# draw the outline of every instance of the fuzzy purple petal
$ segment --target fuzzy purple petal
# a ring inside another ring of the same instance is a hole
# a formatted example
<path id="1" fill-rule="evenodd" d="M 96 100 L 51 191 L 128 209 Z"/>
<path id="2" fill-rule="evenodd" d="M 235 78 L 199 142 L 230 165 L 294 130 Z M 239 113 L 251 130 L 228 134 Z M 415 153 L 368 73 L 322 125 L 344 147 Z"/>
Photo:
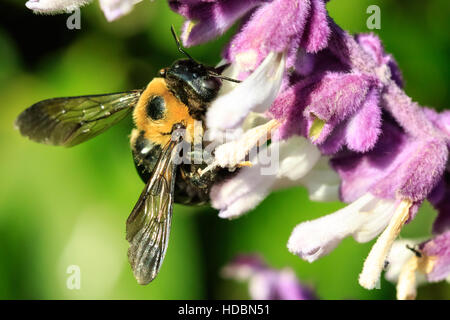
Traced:
<path id="1" fill-rule="evenodd" d="M 374 34 L 372 33 L 368 33 L 370 34 L 359 34 L 356 36 L 356 40 L 361 46 L 363 50 L 370 54 L 372 58 L 376 63 L 377 65 L 381 65 L 383 63 L 384 59 L 384 49 L 380 39 Z"/>
<path id="2" fill-rule="evenodd" d="M 303 113 L 308 122 L 308 130 L 309 132 L 315 120 L 319 119 L 325 123 L 323 129 L 318 137 L 312 137 L 314 143 L 321 144 L 325 140 L 338 124 L 356 112 L 361 106 L 365 100 L 373 81 L 371 77 L 360 74 L 335 73 L 329 72 L 315 86 L 308 98 L 308 105 Z"/>
<path id="3" fill-rule="evenodd" d="M 300 284 L 300 283 L 295 275 L 295 273 L 290 270 L 283 270 L 279 272 L 277 283 L 277 288 L 278 296 L 280 300 L 316 300 L 317 298 L 316 294 L 311 289 Z"/>
<path id="4" fill-rule="evenodd" d="M 427 274 L 428 281 L 433 282 L 440 281 L 446 279 L 450 274 L 450 231 L 448 231 L 420 245 L 420 249 L 424 255 L 436 259 L 433 268 L 430 273 Z"/>
<path id="5" fill-rule="evenodd" d="M 332 166 L 338 173 L 342 179 L 341 190 L 341 199 L 345 202 L 351 202 L 355 200 L 371 189 L 377 182 L 385 178 L 393 169 L 397 164 L 396 159 L 404 148 L 408 141 L 407 137 L 401 129 L 397 126 L 384 119 L 382 127 L 382 133 L 377 143 L 373 149 L 363 154 L 348 151 L 337 154 L 331 161 Z M 395 191 L 385 196 L 395 198 Z"/>
<path id="6" fill-rule="evenodd" d="M 366 52 L 356 41 L 353 37 L 339 27 L 335 22 L 330 19 L 329 24 L 331 31 L 328 48 L 342 63 L 354 70 L 357 70 L 362 73 L 372 74 L 377 67 L 376 61 L 372 58 L 371 53 Z"/>
<path id="7" fill-rule="evenodd" d="M 223 271 L 224 277 L 231 278 L 238 280 L 249 280 L 249 291 L 252 299 L 261 300 L 309 300 L 316 299 L 316 296 L 311 289 L 302 285 L 292 270 L 288 269 L 277 270 L 267 266 L 259 255 L 240 255 L 234 259 L 224 267 Z"/>
<path id="8" fill-rule="evenodd" d="M 325 4 L 324 0 L 311 0 L 311 13 L 305 33 L 301 46 L 305 48 L 307 52 L 315 53 L 323 49 L 327 46 L 329 35 L 330 37 L 330 28 L 328 24 L 328 15 Z"/>
<path id="9" fill-rule="evenodd" d="M 269 3 L 261 5 L 253 14 L 249 20 L 235 37 L 231 41 L 224 56 L 230 61 L 235 61 L 244 55 L 246 58 L 246 66 L 249 70 L 256 68 L 269 52 L 273 51 L 278 52 L 284 51 L 297 37 L 303 33 L 310 10 L 310 0 L 275 0 Z"/>
<path id="10" fill-rule="evenodd" d="M 288 54 L 288 59 L 286 64 L 287 68 L 291 67 L 292 66 L 297 74 L 303 76 L 307 76 L 311 74 L 314 70 L 315 67 L 316 57 L 315 55 L 308 53 L 303 50 L 298 50 L 295 54 L 295 59 L 291 62 L 289 62 L 289 56 Z"/>
<path id="11" fill-rule="evenodd" d="M 394 199 L 400 195 L 415 202 L 422 202 L 437 184 L 443 173 L 447 159 L 447 146 L 437 139 L 418 139 L 407 134 L 393 122 L 384 117 L 382 132 L 378 141 L 374 148 L 368 152 L 362 154 L 350 152 L 344 152 L 332 159 L 333 166 L 342 178 L 341 197 L 345 202 L 352 201 L 362 194 L 368 191 L 381 198 L 387 198 Z"/>
<path id="12" fill-rule="evenodd" d="M 203 1 L 170 1 L 169 3 L 172 10 L 182 15 L 188 19 L 184 24 L 181 37 L 185 46 L 191 46 L 208 41 L 222 34 L 235 23 L 235 22 L 257 6 L 266 1 L 264 0 L 253 0 L 243 1 L 234 0 L 230 1 L 213 1 L 209 2 Z"/>
<path id="13" fill-rule="evenodd" d="M 403 76 L 398 65 L 396 61 L 393 57 L 392 55 L 385 55 L 384 58 L 384 64 L 386 64 L 389 68 L 391 74 L 391 78 L 401 89 L 404 85 L 404 83 Z"/>
<path id="14" fill-rule="evenodd" d="M 436 185 L 442 176 L 445 169 L 448 155 L 447 145 L 440 140 L 434 139 L 425 139 L 421 141 L 414 143 L 411 153 L 405 161 L 400 170 L 397 171 L 388 178 L 395 183 L 398 178 L 399 185 L 398 191 L 401 196 L 408 198 L 414 201 L 423 201 Z"/>
<path id="15" fill-rule="evenodd" d="M 378 36 L 372 33 L 368 34 L 359 34 L 356 36 L 356 40 L 364 51 L 370 54 L 372 58 L 378 66 L 384 65 L 388 66 L 390 71 L 392 80 L 394 80 L 398 86 L 403 87 L 403 78 L 400 70 L 395 60 L 392 55 L 385 53 L 382 43 Z"/>
<path id="16" fill-rule="evenodd" d="M 430 202 L 438 212 L 438 215 L 433 224 L 433 233 L 438 234 L 443 233 L 450 230 L 450 174 L 447 170 L 444 176 L 428 197 L 428 199 Z"/>
<path id="17" fill-rule="evenodd" d="M 378 88 L 372 87 L 369 92 L 366 99 L 361 108 L 348 122 L 346 130 L 346 143 L 349 149 L 358 152 L 365 152 L 373 148 L 375 145 L 381 132 L 381 110 L 379 106 L 379 93 Z"/>
<path id="18" fill-rule="evenodd" d="M 427 119 L 431 121 L 436 128 L 443 134 L 449 143 L 450 143 L 450 111 L 448 110 L 439 113 L 436 111 L 432 109 L 428 108 L 424 108 L 422 109 Z"/>
<path id="19" fill-rule="evenodd" d="M 325 155 L 331 156 L 337 153 L 343 149 L 346 143 L 346 130 L 348 121 L 343 121 L 336 126 L 331 134 L 327 138 L 323 143 L 318 146 L 322 153 Z"/>
<path id="20" fill-rule="evenodd" d="M 411 98 L 407 96 L 405 92 L 394 83 L 391 83 L 386 87 L 382 97 L 384 108 L 390 112 L 401 126 L 410 134 L 413 136 L 434 137 L 441 139 L 445 138 L 443 135 L 426 116 L 424 109 L 419 106 L 416 102 L 413 102 Z"/>
<path id="21" fill-rule="evenodd" d="M 280 120 L 282 124 L 277 131 L 277 140 L 283 140 L 295 135 L 306 136 L 306 122 L 303 116 L 303 111 L 305 107 L 305 102 L 313 84 L 314 84 L 316 80 L 312 78 L 306 79 L 308 80 L 301 81 L 290 87 L 289 87 L 279 94 L 270 108 L 269 113 L 273 118 Z"/>

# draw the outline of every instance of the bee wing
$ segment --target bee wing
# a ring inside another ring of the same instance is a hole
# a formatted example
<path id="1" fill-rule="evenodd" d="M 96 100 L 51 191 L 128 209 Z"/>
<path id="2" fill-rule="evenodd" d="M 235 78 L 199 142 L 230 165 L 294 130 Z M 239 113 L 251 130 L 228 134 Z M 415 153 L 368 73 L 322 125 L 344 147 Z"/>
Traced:
<path id="1" fill-rule="evenodd" d="M 127 220 L 126 237 L 130 244 L 128 252 L 128 257 L 135 277 L 139 284 L 145 285 L 152 281 L 158 273 L 166 253 L 170 231 L 174 198 L 174 188 L 176 167 L 173 163 L 171 155 L 174 147 L 175 142 L 171 141 L 169 145 L 164 148 L 149 180 L 139 198 L 135 206 Z"/>
<path id="2" fill-rule="evenodd" d="M 92 138 L 101 133 L 124 118 L 133 108 L 137 102 L 140 96 L 142 91 L 134 91 L 101 95 L 92 95 L 75 97 L 55 98 L 41 101 L 33 105 L 21 113 L 16 120 L 15 125 L 20 130 L 21 134 L 37 142 L 68 147 L 73 146 Z"/>

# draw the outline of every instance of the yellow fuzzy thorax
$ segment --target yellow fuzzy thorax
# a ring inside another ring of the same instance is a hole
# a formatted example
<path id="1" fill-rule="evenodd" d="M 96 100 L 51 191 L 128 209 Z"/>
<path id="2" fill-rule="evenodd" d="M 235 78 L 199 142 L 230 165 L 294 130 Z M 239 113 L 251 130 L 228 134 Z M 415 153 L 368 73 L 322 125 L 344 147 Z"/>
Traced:
<path id="1" fill-rule="evenodd" d="M 186 128 L 185 141 L 191 142 L 194 135 L 195 120 L 190 116 L 188 107 L 176 98 L 168 88 L 165 79 L 161 78 L 154 78 L 148 85 L 142 94 L 133 112 L 133 116 L 135 124 L 138 130 L 145 132 L 144 136 L 153 143 L 165 146 L 170 141 L 172 129 L 175 124 L 180 123 Z M 152 120 L 147 114 L 146 107 L 148 103 L 155 95 L 163 98 L 165 102 L 166 110 L 164 117 L 159 120 Z M 199 131 L 197 125 L 196 131 Z M 199 132 L 195 133 L 199 136 Z"/>

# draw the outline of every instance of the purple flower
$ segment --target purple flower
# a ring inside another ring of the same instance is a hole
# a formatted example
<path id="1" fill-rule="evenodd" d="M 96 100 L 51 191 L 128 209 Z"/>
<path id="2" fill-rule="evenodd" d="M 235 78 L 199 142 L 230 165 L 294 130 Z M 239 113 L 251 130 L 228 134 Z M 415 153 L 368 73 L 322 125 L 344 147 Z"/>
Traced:
<path id="1" fill-rule="evenodd" d="M 395 242 L 387 259 L 389 263 L 386 272 L 386 278 L 390 281 L 397 283 L 397 298 L 402 300 L 407 299 L 414 299 L 416 296 L 417 286 L 427 282 L 436 282 L 444 280 L 450 281 L 450 230 L 424 242 L 420 240 L 400 240 Z"/>
<path id="2" fill-rule="evenodd" d="M 428 197 L 441 213 L 436 225 L 441 228 L 448 222 L 447 183 L 444 173 L 447 166 L 450 126 L 449 113 L 437 114 L 416 104 L 402 91 L 403 80 L 397 64 L 391 55 L 386 54 L 379 38 L 372 34 L 361 34 L 353 37 L 336 25 L 326 12 L 324 1 L 272 0 L 237 5 L 235 1 L 185 2 L 177 7 L 178 12 L 197 23 L 186 22 L 182 38 L 187 45 L 209 40 L 224 31 L 238 18 L 242 18 L 242 25 L 225 50 L 224 57 L 231 65 L 225 74 L 245 81 L 241 84 L 226 85 L 207 113 L 207 126 L 211 131 L 211 139 L 216 140 L 227 131 L 232 130 L 232 141 L 216 147 L 214 165 L 232 169 L 238 167 L 262 135 L 270 130 L 271 145 L 260 150 L 274 152 L 280 150 L 279 165 L 272 175 L 261 174 L 263 163 L 257 156 L 250 157 L 251 167 L 244 167 L 232 178 L 214 186 L 210 194 L 213 207 L 218 208 L 222 218 L 234 218 L 254 208 L 272 191 L 282 187 L 299 185 L 308 187 L 312 200 L 331 200 L 338 179 L 329 172 L 328 159 L 342 181 L 339 190 L 341 200 L 351 204 L 335 213 L 312 221 L 299 224 L 293 231 L 288 243 L 290 251 L 311 262 L 328 253 L 345 237 L 352 236 L 359 242 L 366 242 L 380 235 L 365 262 L 359 284 L 370 289 L 375 287 L 390 249 L 404 224 L 412 220 L 422 202 Z M 258 125 L 243 129 L 251 117 L 261 119 Z M 313 145 L 306 143 L 301 136 L 310 140 Z"/>
<path id="3" fill-rule="evenodd" d="M 219 217 L 230 219 L 236 218 L 253 209 L 268 195 L 275 190 L 296 186 L 303 186 L 308 189 L 311 200 L 320 201 L 326 201 L 338 200 L 339 176 L 328 166 L 328 159 L 322 158 L 317 148 L 301 137 L 293 137 L 285 141 L 273 142 L 268 148 L 270 153 L 278 152 L 278 167 L 274 169 L 266 166 L 268 165 L 260 155 L 251 158 L 252 166 L 242 168 L 233 178 L 214 185 L 210 194 L 212 206 L 219 210 Z M 224 157 L 216 152 L 216 158 Z M 267 171 L 271 174 L 263 174 Z M 273 174 L 270 169 L 274 170 Z"/>
<path id="4" fill-rule="evenodd" d="M 379 140 L 373 149 L 365 153 L 358 153 L 350 151 L 343 151 L 333 157 L 331 163 L 342 179 L 340 193 L 342 200 L 353 203 L 334 214 L 309 222 L 304 222 L 295 228 L 289 240 L 288 249 L 309 261 L 313 261 L 329 252 L 345 237 L 352 235 L 359 242 L 369 241 L 383 231 L 367 260 L 359 281 L 364 287 L 373 288 L 376 284 L 386 256 L 393 242 L 400 231 L 403 224 L 410 220 L 417 210 L 418 206 L 431 191 L 441 177 L 447 161 L 447 149 L 435 140 L 416 139 L 408 135 L 400 128 L 385 117 Z"/>
<path id="5" fill-rule="evenodd" d="M 225 83 L 217 98 L 211 105 L 206 116 L 206 138 L 215 145 L 213 161 L 204 172 L 217 166 L 240 171 L 231 178 L 214 185 L 210 194 L 212 204 L 223 218 L 235 218 L 254 208 L 273 190 L 293 186 L 306 186 L 312 200 L 334 200 L 340 183 L 339 196 L 348 206 L 330 215 L 299 224 L 293 231 L 288 243 L 290 251 L 311 262 L 328 253 L 345 237 L 352 236 L 359 242 L 366 242 L 380 235 L 366 260 L 359 280 L 361 285 L 370 289 L 375 287 L 387 256 L 403 225 L 411 221 L 424 200 L 428 199 L 440 213 L 433 227 L 435 232 L 443 232 L 449 229 L 449 198 L 448 148 L 450 144 L 450 112 L 437 113 L 414 102 L 404 93 L 402 76 L 393 57 L 385 52 L 380 40 L 373 34 L 350 35 L 334 23 L 327 13 L 324 0 L 170 0 L 171 8 L 188 19 L 183 28 L 182 41 L 188 46 L 211 40 L 231 27 L 237 20 L 241 20 L 240 28 L 224 51 L 225 63 L 231 63 L 223 74 L 244 81 L 239 84 Z M 44 13 L 69 12 L 85 4 L 90 0 L 29 0 L 26 5 L 34 11 Z M 129 12 L 139 0 L 99 0 L 108 20 L 113 20 Z M 436 264 L 427 274 L 431 279 L 442 272 L 441 264 Z M 423 251 L 430 257 L 432 248 L 424 244 Z"/>
<path id="6" fill-rule="evenodd" d="M 285 64 L 285 60 L 284 55 L 271 53 L 255 71 L 240 84 L 235 84 L 229 83 L 223 86 L 219 93 L 219 95 L 208 109 L 206 117 L 206 123 L 209 130 L 210 139 L 221 137 L 226 131 L 229 135 L 232 130 L 239 134 L 242 130 L 240 129 L 246 117 L 252 112 L 262 113 L 266 111 L 273 102 L 277 95 L 281 85 Z M 232 64 L 224 73 L 225 76 L 236 77 L 236 64 Z M 254 92 L 254 94 L 247 94 L 250 92 Z"/>
<path id="7" fill-rule="evenodd" d="M 188 19 L 184 24 L 181 37 L 185 46 L 190 46 L 195 45 L 212 39 L 224 33 L 229 28 L 239 19 L 243 17 L 253 9 L 263 3 L 267 2 L 267 0 L 227 1 L 219 0 L 203 1 L 169 0 L 169 4 L 172 10 Z"/>
<path id="8" fill-rule="evenodd" d="M 376 35 L 372 34 L 356 34 L 356 40 L 360 46 L 366 53 L 370 54 L 372 58 L 375 62 L 377 66 L 388 66 L 390 72 L 391 78 L 399 87 L 403 87 L 403 78 L 400 70 L 395 60 L 392 55 L 385 53 L 383 46 L 380 39 Z"/>
<path id="9" fill-rule="evenodd" d="M 241 281 L 249 281 L 249 292 L 251 299 L 258 300 L 313 300 L 317 298 L 311 289 L 301 284 L 293 271 L 289 268 L 285 268 L 281 270 L 273 269 L 267 266 L 259 256 L 255 255 L 240 255 L 231 261 L 228 265 L 223 268 L 222 273 L 224 277 Z"/>
<path id="10" fill-rule="evenodd" d="M 333 131 L 344 121 L 348 120 L 346 124 L 347 129 L 341 143 L 345 143 L 351 150 L 363 152 L 369 150 L 375 145 L 380 131 L 381 115 L 377 106 L 379 98 L 379 91 L 376 85 L 376 79 L 362 74 L 342 73 L 335 73 L 331 72 L 325 74 L 314 86 L 308 96 L 307 105 L 302 115 L 307 119 L 307 129 L 308 135 L 316 145 L 324 143 Z M 342 146 L 341 144 L 333 153 L 337 152 Z M 369 131 L 362 130 L 361 128 L 369 128 Z"/>
<path id="11" fill-rule="evenodd" d="M 364 152 L 374 147 L 380 134 L 382 109 L 380 105 L 381 83 L 376 76 L 358 72 L 346 72 L 344 66 L 334 59 L 330 59 L 330 53 L 327 52 L 316 56 L 310 75 L 306 77 L 300 75 L 300 80 L 296 81 L 291 85 L 286 85 L 270 109 L 270 115 L 283 122 L 280 132 L 282 138 L 287 138 L 293 135 L 303 135 L 310 138 L 312 142 L 318 146 L 324 154 L 332 155 L 345 147 L 353 151 Z"/>
<path id="12" fill-rule="evenodd" d="M 385 54 L 378 39 L 372 35 L 363 35 L 353 38 L 333 24 L 333 29 L 329 49 L 350 71 L 347 75 L 357 74 L 374 79 L 371 86 L 357 80 L 342 81 L 334 85 L 331 79 L 322 78 L 307 90 L 303 115 L 307 118 L 306 134 L 324 153 L 332 155 L 331 163 L 342 179 L 340 191 L 341 200 L 353 203 L 334 214 L 309 222 L 302 223 L 295 228 L 288 243 L 290 251 L 309 261 L 313 261 L 329 252 L 345 237 L 352 235 L 357 241 L 367 242 L 382 232 L 367 259 L 360 277 L 360 284 L 370 289 L 375 287 L 385 259 L 403 224 L 411 220 L 422 202 L 431 192 L 442 178 L 448 159 L 448 140 L 443 131 L 428 119 L 425 111 L 408 97 L 399 86 L 401 77 L 391 56 Z M 445 206 L 442 196 L 435 199 L 441 206 Z M 274 103 L 273 114 L 280 115 Z M 284 105 L 285 114 L 292 112 Z M 305 96 L 304 88 L 298 96 Z M 289 133 L 292 124 L 285 131 Z"/>
<path id="13" fill-rule="evenodd" d="M 270 52 L 283 52 L 290 46 L 298 46 L 302 38 L 299 34 L 303 34 L 310 11 L 310 1 L 286 0 L 275 0 L 263 5 L 254 12 L 249 19 L 243 26 L 241 30 L 231 41 L 226 51 L 225 56 L 229 61 L 238 61 L 244 70 L 254 70 Z M 283 20 L 278 18 L 283 16 Z"/>
<path id="14" fill-rule="evenodd" d="M 278 128 L 281 123 L 271 118 L 267 111 L 279 92 L 283 77 L 285 65 L 285 54 L 271 52 L 264 60 L 241 84 L 224 84 L 218 96 L 209 108 L 206 117 L 206 125 L 208 129 L 205 133 L 207 140 L 214 141 L 217 146 L 214 151 L 214 161 L 209 168 L 216 166 L 233 170 L 247 161 L 246 165 L 232 178 L 214 185 L 210 193 L 211 205 L 220 211 L 219 216 L 228 219 L 235 218 L 256 207 L 268 194 L 274 190 L 300 185 L 308 188 L 312 200 L 337 200 L 339 179 L 315 147 L 305 138 L 298 136 L 280 140 Z M 224 75 L 233 77 L 239 68 L 237 63 L 233 63 L 224 71 Z M 271 145 L 267 147 L 263 145 L 267 139 L 272 139 Z M 259 144 L 258 152 L 250 153 Z"/>
<path id="15" fill-rule="evenodd" d="M 239 31 L 232 40 L 225 51 L 225 58 L 229 61 L 237 62 L 241 70 L 249 72 L 255 69 L 270 52 L 288 52 L 288 68 L 294 64 L 300 47 L 311 53 L 317 52 L 326 46 L 330 32 L 324 0 L 259 0 L 242 1 L 238 0 L 186 1 L 179 1 L 169 1 L 172 9 L 188 19 L 184 25 L 181 38 L 186 47 L 208 41 L 224 32 L 233 25 L 236 20 L 242 18 L 242 25 Z"/>

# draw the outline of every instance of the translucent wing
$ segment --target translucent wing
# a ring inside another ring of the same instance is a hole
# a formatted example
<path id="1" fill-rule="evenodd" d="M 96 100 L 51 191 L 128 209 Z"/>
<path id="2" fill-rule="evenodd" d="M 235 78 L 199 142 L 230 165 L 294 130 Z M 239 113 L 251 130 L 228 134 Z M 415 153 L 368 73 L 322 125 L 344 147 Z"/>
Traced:
<path id="1" fill-rule="evenodd" d="M 21 113 L 16 120 L 15 124 L 22 134 L 34 141 L 47 144 L 69 147 L 73 146 L 92 138 L 101 133 L 124 118 L 133 108 L 140 97 L 141 91 L 131 91 L 129 92 L 117 93 L 102 95 L 95 95 L 49 99 L 41 101 L 33 105 Z"/>
<path id="2" fill-rule="evenodd" d="M 167 247 L 170 232 L 174 195 L 175 172 L 176 167 L 173 163 L 171 155 L 175 144 L 174 140 L 170 144 L 163 149 L 155 168 L 138 201 L 127 220 L 127 224 L 126 237 L 130 244 L 128 252 L 128 257 L 135 277 L 139 284 L 145 285 L 152 281 L 158 273 L 164 258 Z"/>

